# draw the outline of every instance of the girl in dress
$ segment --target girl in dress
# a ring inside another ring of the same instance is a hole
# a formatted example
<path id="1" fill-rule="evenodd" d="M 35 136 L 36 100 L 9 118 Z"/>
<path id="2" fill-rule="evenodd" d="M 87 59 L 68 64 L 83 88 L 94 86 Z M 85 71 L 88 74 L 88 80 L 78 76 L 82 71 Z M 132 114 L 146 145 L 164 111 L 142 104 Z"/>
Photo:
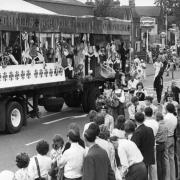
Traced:
<path id="1" fill-rule="evenodd" d="M 134 93 L 134 96 L 138 97 L 139 101 L 141 101 L 141 102 L 145 100 L 145 98 L 147 95 L 146 89 L 145 91 L 144 89 L 142 81 L 141 83 L 140 81 L 137 85 L 137 87 Z"/>

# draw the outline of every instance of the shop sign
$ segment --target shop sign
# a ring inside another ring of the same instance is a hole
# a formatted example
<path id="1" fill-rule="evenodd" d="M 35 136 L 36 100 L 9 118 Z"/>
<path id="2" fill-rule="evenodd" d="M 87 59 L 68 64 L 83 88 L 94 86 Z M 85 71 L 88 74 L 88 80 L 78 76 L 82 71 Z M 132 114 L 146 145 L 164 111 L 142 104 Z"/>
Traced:
<path id="1" fill-rule="evenodd" d="M 92 18 L 84 18 L 72 17 L 64 16 L 44 15 L 36 14 L 18 13 L 5 11 L 1 11 L 0 14 L 0 30 L 13 31 L 26 31 L 47 32 L 55 32 L 70 33 L 68 34 L 75 33 L 84 33 L 105 34 L 130 35 L 131 31 L 131 25 L 130 21 L 123 21 L 107 20 Z"/>
<path id="2" fill-rule="evenodd" d="M 151 28 L 155 26 L 156 22 L 155 18 L 149 17 L 141 17 L 140 22 L 140 26 L 144 28 Z"/>

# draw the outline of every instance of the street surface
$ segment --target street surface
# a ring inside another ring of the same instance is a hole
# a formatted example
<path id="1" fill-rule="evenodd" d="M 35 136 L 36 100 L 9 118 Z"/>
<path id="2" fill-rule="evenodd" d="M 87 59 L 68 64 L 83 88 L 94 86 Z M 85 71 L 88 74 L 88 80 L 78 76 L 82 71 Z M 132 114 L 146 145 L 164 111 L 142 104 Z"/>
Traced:
<path id="1" fill-rule="evenodd" d="M 67 137 L 67 128 L 70 123 L 75 122 L 79 125 L 81 129 L 81 134 L 84 125 L 88 120 L 87 115 L 83 113 L 80 108 L 75 108 L 71 109 L 64 106 L 62 112 L 56 113 L 48 113 L 42 108 L 41 110 L 42 114 L 40 119 L 29 119 L 27 126 L 22 128 L 21 132 L 11 135 L 4 134 L 0 133 L 0 171 L 7 169 L 14 171 L 16 170 L 15 158 L 18 153 L 23 152 L 27 152 L 32 157 L 36 152 L 35 147 L 37 142 L 41 139 L 47 140 L 50 144 L 50 149 L 51 147 L 52 139 L 54 135 L 58 133 L 62 135 L 66 141 Z M 153 94 L 153 81 L 154 77 L 153 75 L 154 69 L 153 71 L 152 65 L 148 65 L 147 70 L 147 77 L 144 82 L 144 86 L 147 90 L 149 94 Z M 170 85 L 172 81 L 171 77 L 164 77 L 164 89 L 166 90 L 168 85 Z M 175 79 L 178 83 L 180 88 L 180 70 L 175 72 Z"/>

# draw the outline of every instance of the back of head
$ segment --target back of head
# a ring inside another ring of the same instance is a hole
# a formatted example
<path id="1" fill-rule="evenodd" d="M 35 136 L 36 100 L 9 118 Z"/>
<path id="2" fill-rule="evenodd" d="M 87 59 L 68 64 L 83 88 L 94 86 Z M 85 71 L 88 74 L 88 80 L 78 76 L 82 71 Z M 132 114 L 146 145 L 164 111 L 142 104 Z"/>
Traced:
<path id="1" fill-rule="evenodd" d="M 102 113 L 98 113 L 94 119 L 94 122 L 99 126 L 103 124 L 104 124 L 104 115 Z"/>
<path id="2" fill-rule="evenodd" d="M 70 141 L 75 143 L 79 142 L 80 138 L 80 136 L 78 132 L 73 129 L 71 129 L 68 131 L 68 135 L 67 136 L 69 137 Z"/>
<path id="3" fill-rule="evenodd" d="M 175 112 L 175 107 L 172 103 L 168 103 L 166 106 L 167 113 L 168 112 L 174 114 Z"/>
<path id="4" fill-rule="evenodd" d="M 23 153 L 21 153 L 17 155 L 16 158 L 16 163 L 17 167 L 21 169 L 21 168 L 25 168 L 28 167 L 30 159 L 28 155 L 29 154 Z"/>
<path id="5" fill-rule="evenodd" d="M 152 117 L 153 113 L 153 111 L 151 107 L 146 107 L 144 111 L 145 112 L 145 116 L 148 117 Z"/>
<path id="6" fill-rule="evenodd" d="M 146 100 L 151 102 L 152 104 L 153 100 L 153 97 L 151 96 L 146 96 L 145 99 Z"/>
<path id="7" fill-rule="evenodd" d="M 91 143 L 94 143 L 97 136 L 98 134 L 99 136 L 100 129 L 99 131 L 99 126 L 95 123 L 91 123 L 88 129 L 84 132 L 84 136 L 85 140 L 86 140 Z"/>
<path id="8" fill-rule="evenodd" d="M 135 131 L 135 127 L 136 127 L 134 122 L 131 120 L 127 120 L 124 125 L 124 129 L 126 133 L 133 133 Z"/>
<path id="9" fill-rule="evenodd" d="M 159 121 L 163 120 L 164 118 L 162 113 L 158 112 L 156 114 L 156 120 Z"/>
<path id="10" fill-rule="evenodd" d="M 106 126 L 104 125 L 102 125 L 98 128 L 100 128 L 100 132 L 98 136 L 99 136 L 99 138 L 106 140 L 108 140 L 110 136 L 110 132 Z"/>
<path id="11" fill-rule="evenodd" d="M 100 132 L 100 130 L 99 126 L 95 123 L 92 123 L 90 124 L 88 129 L 92 129 L 95 133 L 96 131 L 96 136 L 98 136 Z"/>
<path id="12" fill-rule="evenodd" d="M 38 142 L 36 146 L 36 149 L 39 154 L 43 156 L 43 155 L 47 155 L 47 154 L 49 150 L 49 144 L 44 140 L 42 140 Z"/>
<path id="13" fill-rule="evenodd" d="M 125 116 L 123 115 L 119 115 L 116 120 L 116 125 L 115 125 L 117 129 L 124 130 L 124 124 L 126 120 L 125 121 Z"/>
<path id="14" fill-rule="evenodd" d="M 139 112 L 138 111 L 135 115 L 135 118 L 136 122 L 140 123 L 141 124 L 144 122 L 145 118 L 143 113 Z"/>
<path id="15" fill-rule="evenodd" d="M 77 134 L 79 134 L 80 137 L 80 129 L 77 123 L 73 122 L 74 123 L 70 123 L 68 127 L 69 130 L 73 129 Z"/>
<path id="16" fill-rule="evenodd" d="M 93 122 L 97 114 L 98 113 L 94 110 L 91 110 L 88 115 L 90 122 Z"/>
<path id="17" fill-rule="evenodd" d="M 134 95 L 131 99 L 131 101 L 134 105 L 135 102 L 138 102 L 138 98 L 135 96 Z"/>

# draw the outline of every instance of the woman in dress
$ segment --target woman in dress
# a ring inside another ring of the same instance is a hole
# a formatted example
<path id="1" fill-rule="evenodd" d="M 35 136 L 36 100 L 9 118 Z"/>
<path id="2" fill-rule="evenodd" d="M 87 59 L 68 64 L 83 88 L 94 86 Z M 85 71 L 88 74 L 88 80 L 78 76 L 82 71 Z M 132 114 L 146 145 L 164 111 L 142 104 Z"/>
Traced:
<path id="1" fill-rule="evenodd" d="M 138 97 L 139 101 L 144 101 L 146 96 L 147 96 L 147 93 L 145 89 L 144 91 L 144 87 L 142 82 L 139 82 L 137 85 L 136 89 L 134 93 L 134 96 Z"/>

